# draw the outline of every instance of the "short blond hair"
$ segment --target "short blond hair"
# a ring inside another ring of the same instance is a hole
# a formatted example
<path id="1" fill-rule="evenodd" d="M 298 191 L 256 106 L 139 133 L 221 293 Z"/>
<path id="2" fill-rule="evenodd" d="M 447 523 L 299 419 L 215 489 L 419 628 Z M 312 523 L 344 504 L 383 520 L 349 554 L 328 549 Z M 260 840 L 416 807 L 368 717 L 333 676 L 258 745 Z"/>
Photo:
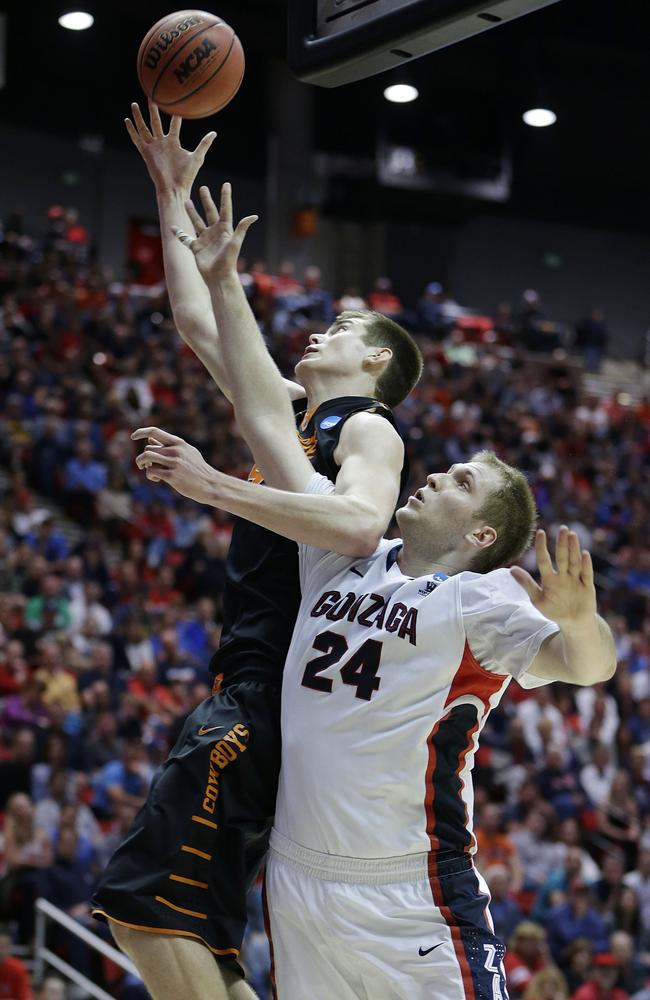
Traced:
<path id="1" fill-rule="evenodd" d="M 476 572 L 486 572 L 515 562 L 532 544 L 538 517 L 536 505 L 529 483 L 523 473 L 499 459 L 492 451 L 484 450 L 473 455 L 471 461 L 484 463 L 498 471 L 502 483 L 491 491 L 475 515 L 477 519 L 495 529 L 497 537 L 493 544 L 479 552 L 472 562 L 471 569 Z"/>

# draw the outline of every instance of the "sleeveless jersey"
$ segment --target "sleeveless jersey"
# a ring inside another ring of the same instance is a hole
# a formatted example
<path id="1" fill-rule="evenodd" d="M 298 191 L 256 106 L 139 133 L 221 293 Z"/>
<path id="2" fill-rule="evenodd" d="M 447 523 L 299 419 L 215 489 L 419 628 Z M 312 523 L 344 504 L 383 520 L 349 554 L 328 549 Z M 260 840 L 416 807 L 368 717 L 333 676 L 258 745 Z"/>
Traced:
<path id="1" fill-rule="evenodd" d="M 473 795 L 471 773 L 479 736 L 490 710 L 496 706 L 513 676 L 526 688 L 547 683 L 526 673 L 545 638 L 559 627 L 540 614 L 506 568 L 486 574 L 464 572 L 448 578 L 441 574 L 411 579 L 401 572 L 397 560 L 402 543 L 384 539 L 370 560 L 355 559 L 300 545 L 302 601 L 285 669 L 282 696 L 282 766 L 275 821 L 278 832 L 298 844 L 315 851 L 356 858 L 384 858 L 438 850 L 476 851 L 472 829 Z M 332 486 L 315 476 L 307 492 L 331 492 Z"/>
<path id="2" fill-rule="evenodd" d="M 223 675 L 223 681 L 228 681 L 236 670 L 239 679 L 245 671 L 280 681 L 300 601 L 297 544 L 245 519 L 236 518 L 226 565 L 226 580 L 223 594 L 224 618 L 220 645 L 210 664 L 212 675 Z M 316 471 L 334 481 L 339 472 L 334 456 L 345 421 L 355 413 L 365 411 L 378 412 L 396 426 L 393 416 L 385 405 L 369 397 L 346 396 L 326 401 L 310 414 L 305 411 L 306 399 L 294 401 L 299 436 L 306 454 Z M 403 489 L 407 475 L 406 458 L 400 483 Z"/>

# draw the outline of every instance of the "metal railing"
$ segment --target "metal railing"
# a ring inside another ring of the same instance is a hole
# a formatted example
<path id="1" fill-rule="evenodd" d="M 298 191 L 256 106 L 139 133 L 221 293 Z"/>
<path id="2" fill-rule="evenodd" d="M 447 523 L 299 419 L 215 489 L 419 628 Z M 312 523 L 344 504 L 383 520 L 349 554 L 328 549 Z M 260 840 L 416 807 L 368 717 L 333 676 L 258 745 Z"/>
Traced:
<path id="1" fill-rule="evenodd" d="M 83 941 L 90 947 L 107 957 L 117 965 L 140 979 L 139 973 L 131 961 L 122 953 L 45 899 L 40 897 L 35 903 L 36 915 L 35 946 L 34 951 L 34 974 L 37 980 L 42 980 L 45 964 L 50 965 L 76 984 L 97 1000 L 115 1000 L 110 994 L 93 982 L 46 946 L 47 921 L 52 920 Z"/>

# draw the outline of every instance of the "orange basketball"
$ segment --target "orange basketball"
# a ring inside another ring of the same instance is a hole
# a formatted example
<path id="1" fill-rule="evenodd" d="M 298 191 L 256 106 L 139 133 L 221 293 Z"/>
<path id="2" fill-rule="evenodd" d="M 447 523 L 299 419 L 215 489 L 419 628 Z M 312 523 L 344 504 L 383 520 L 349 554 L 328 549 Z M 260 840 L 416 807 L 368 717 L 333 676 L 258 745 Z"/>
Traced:
<path id="1" fill-rule="evenodd" d="M 217 112 L 229 103 L 238 91 L 243 78 L 245 61 L 243 49 L 233 29 L 216 15 L 198 10 L 182 10 L 160 19 L 145 36 L 138 52 L 137 69 L 139 81 L 145 93 L 165 112 L 187 118 L 202 118 Z"/>

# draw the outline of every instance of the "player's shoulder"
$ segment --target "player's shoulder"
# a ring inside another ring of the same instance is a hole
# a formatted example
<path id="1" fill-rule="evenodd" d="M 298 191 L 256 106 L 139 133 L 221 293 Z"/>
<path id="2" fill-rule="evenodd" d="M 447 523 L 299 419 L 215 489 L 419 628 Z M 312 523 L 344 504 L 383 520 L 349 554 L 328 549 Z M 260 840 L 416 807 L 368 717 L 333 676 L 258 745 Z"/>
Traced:
<path id="1" fill-rule="evenodd" d="M 383 445 L 392 441 L 397 442 L 403 447 L 403 443 L 396 427 L 392 419 L 386 419 L 386 412 L 390 417 L 390 410 L 366 409 L 362 409 L 352 412 L 346 419 L 341 429 L 341 444 L 356 444 L 368 441 L 376 442 L 380 440 Z"/>
<path id="2" fill-rule="evenodd" d="M 460 592 L 464 610 L 471 607 L 474 602 L 490 602 L 495 604 L 512 603 L 518 603 L 528 599 L 526 592 L 511 574 L 509 568 L 499 568 L 485 573 L 479 573 L 468 571 L 462 572 L 453 577 Z"/>

